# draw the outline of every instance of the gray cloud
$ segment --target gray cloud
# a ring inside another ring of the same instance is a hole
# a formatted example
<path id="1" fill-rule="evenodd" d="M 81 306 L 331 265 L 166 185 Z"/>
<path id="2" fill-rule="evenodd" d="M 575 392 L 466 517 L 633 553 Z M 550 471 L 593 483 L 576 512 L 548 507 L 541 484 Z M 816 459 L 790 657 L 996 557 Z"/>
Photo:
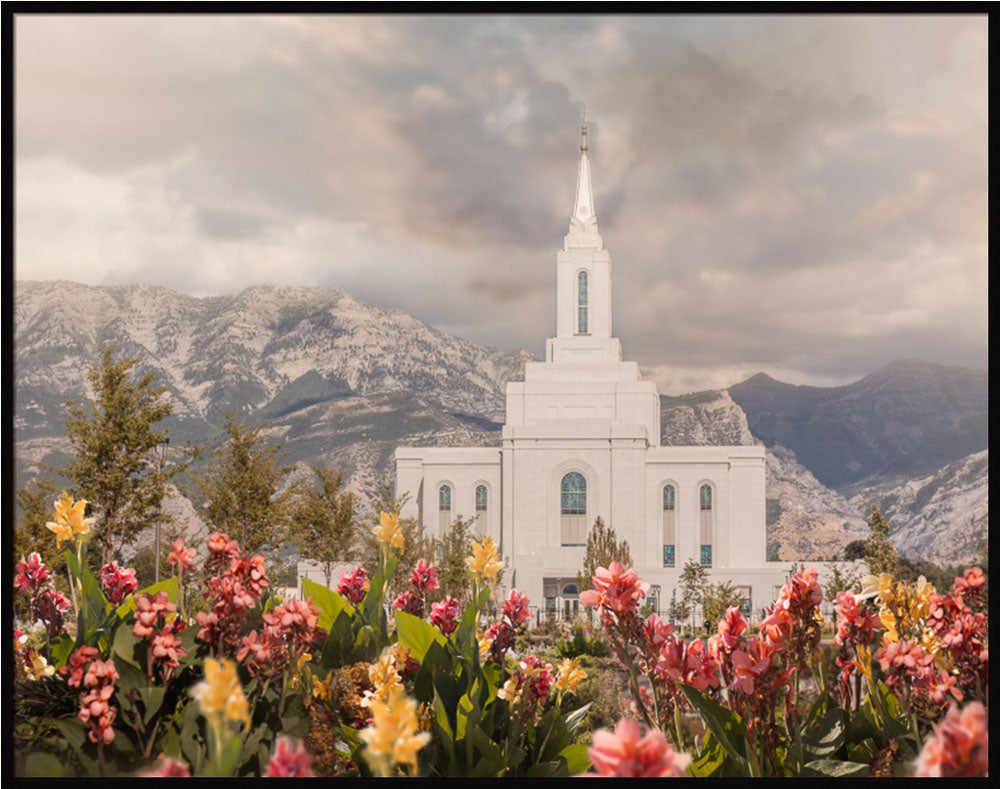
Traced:
<path id="1" fill-rule="evenodd" d="M 147 282 L 198 294 L 228 292 L 266 281 L 338 286 L 376 304 L 398 307 L 479 342 L 539 351 L 553 328 L 554 255 L 566 230 L 574 186 L 579 112 L 587 106 L 599 223 L 615 263 L 615 328 L 628 354 L 667 382 L 697 383 L 760 367 L 799 381 L 849 380 L 897 357 L 987 366 L 987 26 L 985 17 L 704 17 L 102 16 L 23 16 L 16 25 L 17 277 Z"/>

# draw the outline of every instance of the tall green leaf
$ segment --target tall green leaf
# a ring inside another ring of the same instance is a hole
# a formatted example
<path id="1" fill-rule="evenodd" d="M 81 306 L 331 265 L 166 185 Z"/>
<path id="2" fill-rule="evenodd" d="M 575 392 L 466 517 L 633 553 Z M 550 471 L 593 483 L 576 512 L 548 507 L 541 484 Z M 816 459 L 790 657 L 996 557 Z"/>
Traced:
<path id="1" fill-rule="evenodd" d="M 733 761 L 737 764 L 741 774 L 747 775 L 749 771 L 746 758 L 745 747 L 746 728 L 742 720 L 736 713 L 723 707 L 689 685 L 680 684 L 681 690 L 699 713 L 706 726 L 710 730 Z"/>
<path id="2" fill-rule="evenodd" d="M 342 611 L 346 611 L 348 615 L 354 617 L 355 609 L 345 597 L 338 593 L 307 578 L 302 578 L 302 584 L 303 596 L 312 598 L 312 602 L 320 608 L 321 613 L 317 625 L 329 632 L 333 623 Z"/>

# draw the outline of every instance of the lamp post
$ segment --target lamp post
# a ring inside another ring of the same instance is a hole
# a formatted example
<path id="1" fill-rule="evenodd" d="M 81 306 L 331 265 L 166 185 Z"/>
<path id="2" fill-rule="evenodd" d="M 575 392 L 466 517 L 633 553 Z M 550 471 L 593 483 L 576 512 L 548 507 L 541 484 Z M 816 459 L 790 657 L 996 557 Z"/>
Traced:
<path id="1" fill-rule="evenodd" d="M 160 579 L 160 554 L 161 532 L 161 522 L 158 516 L 155 526 L 155 579 L 154 583 L 158 583 Z M 162 477 L 162 470 L 169 444 L 169 437 L 167 437 L 161 442 L 157 442 L 156 446 L 157 470 L 158 477 Z M 162 514 L 162 499 L 161 497 L 158 515 Z"/>

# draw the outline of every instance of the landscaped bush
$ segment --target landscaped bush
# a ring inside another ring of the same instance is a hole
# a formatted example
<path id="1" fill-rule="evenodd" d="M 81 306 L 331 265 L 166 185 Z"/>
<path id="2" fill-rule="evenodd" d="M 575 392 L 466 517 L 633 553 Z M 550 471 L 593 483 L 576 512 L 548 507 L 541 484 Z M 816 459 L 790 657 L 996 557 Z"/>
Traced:
<path id="1" fill-rule="evenodd" d="M 574 629 L 572 639 L 564 639 L 559 641 L 556 646 L 557 654 L 563 658 L 574 658 L 586 655 L 596 657 L 605 657 L 611 655 L 611 646 L 598 634 L 588 637 L 583 627 L 578 625 Z"/>
<path id="2" fill-rule="evenodd" d="M 133 570 L 110 562 L 96 575 L 86 570 L 86 546 L 94 521 L 83 517 L 85 503 L 62 497 L 50 526 L 58 543 L 68 542 L 69 597 L 58 591 L 40 554 L 31 553 L 16 566 L 15 584 L 40 628 L 29 635 L 15 630 L 15 770 L 18 775 L 303 776 L 567 776 L 593 769 L 604 775 L 780 776 L 805 775 L 985 775 L 987 770 L 988 624 L 985 578 L 977 567 L 966 571 L 943 596 L 925 581 L 898 582 L 887 575 L 864 578 L 862 589 L 838 594 L 835 650 L 820 648 L 822 592 L 812 568 L 793 575 L 753 635 L 737 608 L 729 608 L 711 638 L 684 640 L 657 617 L 637 614 L 648 586 L 618 562 L 599 568 L 580 601 L 597 610 L 604 638 L 578 630 L 549 662 L 540 654 L 513 655 L 513 647 L 531 617 L 528 598 L 515 589 L 497 600 L 495 586 L 501 563 L 490 537 L 472 547 L 469 590 L 427 605 L 439 584 L 435 566 L 417 561 L 407 590 L 386 598 L 404 543 L 397 518 L 384 512 L 377 529 L 378 565 L 343 574 L 337 591 L 303 580 L 305 601 L 272 597 L 263 556 L 248 556 L 226 533 L 212 533 L 202 567 L 180 539 L 167 556 L 177 575 L 139 591 Z M 185 578 L 198 583 L 198 601 L 182 594 Z M 616 660 L 591 657 L 605 643 Z"/>

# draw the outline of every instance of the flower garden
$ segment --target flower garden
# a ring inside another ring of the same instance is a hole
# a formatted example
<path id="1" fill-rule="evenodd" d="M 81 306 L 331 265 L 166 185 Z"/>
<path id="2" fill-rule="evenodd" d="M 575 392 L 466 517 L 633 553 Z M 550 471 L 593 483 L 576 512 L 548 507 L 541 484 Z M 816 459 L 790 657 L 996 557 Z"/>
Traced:
<path id="1" fill-rule="evenodd" d="M 84 517 L 86 503 L 63 495 L 48 526 L 65 550 L 70 596 L 59 593 L 38 553 L 20 558 L 14 586 L 30 599 L 31 634 L 15 629 L 15 773 L 28 776 L 606 776 L 987 776 L 988 616 L 985 575 L 972 567 L 941 593 L 925 581 L 897 582 L 888 575 L 862 579 L 861 589 L 837 595 L 834 643 L 822 643 L 821 589 L 811 568 L 792 575 L 757 627 L 731 607 L 708 639 L 685 638 L 670 624 L 638 612 L 648 589 L 634 571 L 616 562 L 598 569 L 580 601 L 593 610 L 628 689 L 614 717 L 589 730 L 584 724 L 591 706 L 580 691 L 587 676 L 579 658 L 533 654 L 525 637 L 530 601 L 516 589 L 497 600 L 497 576 L 503 565 L 490 538 L 474 545 L 467 562 L 473 581 L 465 596 L 427 603 L 438 586 L 437 569 L 421 558 L 406 590 L 390 599 L 388 588 L 404 544 L 397 516 L 382 513 L 377 565 L 341 575 L 337 591 L 303 580 L 304 601 L 273 596 L 262 555 L 248 556 L 225 533 L 210 534 L 202 567 L 195 566 L 196 551 L 177 539 L 168 557 L 176 575 L 140 591 L 133 570 L 110 562 L 96 576 L 85 567 L 86 546 L 94 521 Z M 196 613 L 188 591 L 201 597 Z"/>

